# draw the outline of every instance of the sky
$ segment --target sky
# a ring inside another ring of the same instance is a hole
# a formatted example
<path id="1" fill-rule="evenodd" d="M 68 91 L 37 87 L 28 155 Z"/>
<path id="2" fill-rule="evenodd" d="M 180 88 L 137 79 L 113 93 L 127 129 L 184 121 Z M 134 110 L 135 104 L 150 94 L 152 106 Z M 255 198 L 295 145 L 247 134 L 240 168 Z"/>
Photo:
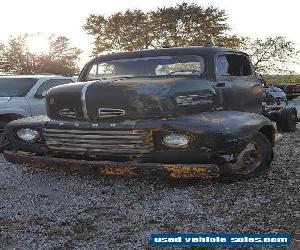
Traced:
<path id="1" fill-rule="evenodd" d="M 83 31 L 82 27 L 89 14 L 100 14 L 109 15 L 115 12 L 131 9 L 154 10 L 158 7 L 171 6 L 184 1 L 182 0 L 108 0 L 104 1 L 98 0 L 47 0 L 2 0 L 0 4 L 1 8 L 0 21 L 0 42 L 4 42 L 11 35 L 15 35 L 25 33 L 36 33 L 41 32 L 47 34 L 53 33 L 66 36 L 70 39 L 73 45 L 81 48 L 84 52 L 81 65 L 88 60 L 92 47 L 92 39 Z M 203 6 L 207 6 L 212 5 L 224 9 L 228 15 L 228 21 L 232 29 L 232 33 L 239 35 L 248 36 L 252 38 L 264 38 L 270 36 L 282 35 L 295 42 L 300 48 L 300 33 L 298 29 L 299 21 L 299 17 L 300 1 L 294 0 L 287 0 L 283 1 L 273 0 L 252 0 L 248 1 L 238 0 L 185 0 L 185 2 L 193 2 Z M 296 70 L 300 73 L 300 65 Z"/>

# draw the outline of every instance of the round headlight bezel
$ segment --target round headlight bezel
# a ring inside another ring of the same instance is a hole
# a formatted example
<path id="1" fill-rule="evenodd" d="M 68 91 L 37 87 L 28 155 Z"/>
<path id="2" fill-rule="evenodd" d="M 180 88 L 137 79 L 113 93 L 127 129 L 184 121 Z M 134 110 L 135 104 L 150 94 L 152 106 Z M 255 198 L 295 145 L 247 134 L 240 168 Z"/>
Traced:
<path id="1" fill-rule="evenodd" d="M 191 141 L 190 137 L 186 134 L 182 133 L 177 133 L 173 132 L 164 136 L 162 140 L 162 144 L 167 147 L 169 148 L 178 149 L 186 148 L 190 146 Z M 177 139 L 178 143 L 175 143 L 175 142 Z M 181 143 L 178 141 L 182 140 L 182 142 Z M 173 143 L 172 141 L 173 139 Z"/>
<path id="2" fill-rule="evenodd" d="M 21 128 L 17 130 L 16 133 L 17 138 L 25 142 L 35 142 L 39 140 L 40 138 L 40 132 L 38 130 L 30 128 Z"/>

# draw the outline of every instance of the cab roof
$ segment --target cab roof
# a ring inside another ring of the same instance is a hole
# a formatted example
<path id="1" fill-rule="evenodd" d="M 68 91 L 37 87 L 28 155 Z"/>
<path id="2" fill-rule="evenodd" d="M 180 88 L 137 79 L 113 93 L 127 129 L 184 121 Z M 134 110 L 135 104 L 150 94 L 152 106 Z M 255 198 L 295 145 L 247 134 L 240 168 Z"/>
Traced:
<path id="1" fill-rule="evenodd" d="M 141 50 L 126 52 L 120 52 L 103 55 L 98 56 L 92 60 L 92 62 L 96 61 L 100 61 L 113 60 L 127 58 L 144 57 L 159 56 L 170 55 L 168 56 L 177 55 L 194 55 L 192 54 L 199 55 L 214 55 L 220 53 L 241 53 L 247 55 L 246 53 L 236 50 L 225 48 L 213 46 L 209 47 L 193 46 L 189 46 L 191 47 L 173 47 L 169 48 L 149 49 Z"/>

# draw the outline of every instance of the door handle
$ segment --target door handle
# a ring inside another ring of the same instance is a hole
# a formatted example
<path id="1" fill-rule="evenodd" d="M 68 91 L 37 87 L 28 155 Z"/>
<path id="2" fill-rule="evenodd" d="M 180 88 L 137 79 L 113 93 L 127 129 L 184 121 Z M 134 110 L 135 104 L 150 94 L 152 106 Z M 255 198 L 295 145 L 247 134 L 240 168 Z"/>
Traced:
<path id="1" fill-rule="evenodd" d="M 216 85 L 216 87 L 225 87 L 225 82 L 218 82 Z"/>

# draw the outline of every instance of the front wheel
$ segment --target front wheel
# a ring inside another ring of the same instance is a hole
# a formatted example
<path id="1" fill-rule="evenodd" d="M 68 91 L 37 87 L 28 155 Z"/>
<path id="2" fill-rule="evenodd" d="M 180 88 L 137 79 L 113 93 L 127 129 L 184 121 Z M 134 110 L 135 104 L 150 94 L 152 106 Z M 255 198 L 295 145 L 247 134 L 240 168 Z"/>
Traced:
<path id="1" fill-rule="evenodd" d="M 248 179 L 254 177 L 259 176 L 263 174 L 268 170 L 270 165 L 273 158 L 273 149 L 272 145 L 266 136 L 260 132 L 256 132 L 252 137 L 246 146 L 239 154 L 235 163 L 227 163 L 222 167 L 221 172 L 221 181 L 227 182 L 231 182 L 235 181 Z"/>

